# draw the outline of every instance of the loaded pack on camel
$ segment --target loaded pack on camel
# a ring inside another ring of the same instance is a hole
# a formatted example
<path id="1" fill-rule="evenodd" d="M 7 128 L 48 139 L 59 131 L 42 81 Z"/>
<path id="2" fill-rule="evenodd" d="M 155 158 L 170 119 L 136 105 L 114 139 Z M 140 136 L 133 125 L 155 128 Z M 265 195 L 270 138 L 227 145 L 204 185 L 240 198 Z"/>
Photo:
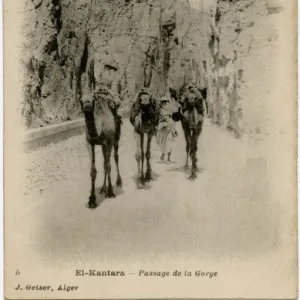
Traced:
<path id="1" fill-rule="evenodd" d="M 122 185 L 122 181 L 119 170 L 119 144 L 121 133 L 121 129 L 122 121 L 121 117 L 118 113 L 118 109 L 120 105 L 120 101 L 108 90 L 102 87 L 91 93 L 84 94 L 80 101 L 82 110 L 85 118 L 86 136 L 86 144 L 88 151 L 91 164 L 91 170 L 90 174 L 91 180 L 91 190 L 88 205 L 89 208 L 96 208 L 95 182 L 97 174 L 97 171 L 95 165 L 95 146 L 98 145 L 102 147 L 104 162 L 104 182 L 100 192 L 109 198 L 115 197 L 111 181 L 111 162 L 110 164 L 112 149 L 114 147 L 114 155 L 117 172 L 116 186 L 121 187 Z"/>
<path id="2" fill-rule="evenodd" d="M 171 97 L 180 103 L 181 108 L 176 115 L 176 120 L 181 120 L 183 130 L 186 142 L 186 160 L 185 169 L 188 170 L 188 159 L 190 155 L 192 162 L 192 168 L 191 172 L 190 179 L 194 179 L 197 177 L 196 172 L 198 171 L 197 164 L 197 160 L 198 140 L 202 131 L 204 116 L 204 107 L 207 112 L 206 89 L 201 90 L 193 84 L 189 84 L 180 91 L 178 96 L 174 89 L 170 88 Z"/>

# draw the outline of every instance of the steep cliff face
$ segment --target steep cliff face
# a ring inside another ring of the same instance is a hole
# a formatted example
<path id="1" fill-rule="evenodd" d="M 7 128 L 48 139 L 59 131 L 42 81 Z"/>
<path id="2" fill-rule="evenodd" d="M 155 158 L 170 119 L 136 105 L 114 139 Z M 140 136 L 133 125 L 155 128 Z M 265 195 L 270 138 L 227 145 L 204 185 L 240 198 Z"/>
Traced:
<path id="1" fill-rule="evenodd" d="M 74 99 L 74 90 L 77 85 L 76 80 L 77 71 L 80 67 L 85 46 L 85 27 L 87 11 L 87 7 L 84 3 L 80 5 L 78 1 L 73 4 L 69 1 L 51 0 L 42 1 L 38 0 L 25 2 L 25 11 L 24 34 L 25 38 L 24 47 L 24 57 L 22 57 L 22 61 L 25 68 L 24 85 L 24 98 L 22 110 L 26 127 L 32 127 L 64 121 L 77 116 L 80 108 Z"/>
<path id="2" fill-rule="evenodd" d="M 37 127 L 80 117 L 79 97 L 82 92 L 99 84 L 110 86 L 120 97 L 123 106 L 129 106 L 136 92 L 143 86 L 150 88 L 155 95 L 160 96 L 168 92 L 168 85 L 178 89 L 188 82 L 193 81 L 201 87 L 208 87 L 208 100 L 209 116 L 212 122 L 233 132 L 239 138 L 245 133 L 267 132 L 267 121 L 265 114 L 273 85 L 272 78 L 278 55 L 278 21 L 282 12 L 281 0 L 218 0 L 211 15 L 191 6 L 192 1 L 184 0 L 60 0 L 25 0 L 26 17 L 24 27 L 25 36 L 23 62 L 25 67 L 24 98 L 22 109 L 23 118 L 27 127 Z"/>
<path id="3" fill-rule="evenodd" d="M 274 83 L 274 76 L 279 72 L 274 72 L 278 55 L 278 23 L 283 10 L 280 1 L 272 0 L 263 0 L 259 1 L 251 0 L 228 1 L 224 0 L 218 0 L 215 16 L 215 23 L 211 32 L 211 39 L 209 45 L 211 53 L 211 71 L 209 75 L 210 105 L 210 114 L 214 122 L 233 131 L 238 138 L 244 133 L 252 134 L 267 133 L 268 129 L 266 114 L 269 109 L 268 105 L 270 96 Z"/>
<path id="4" fill-rule="evenodd" d="M 179 88 L 185 83 L 192 80 L 205 87 L 206 62 L 208 55 L 207 15 L 198 10 L 192 9 L 188 0 L 131 0 L 75 0 L 27 0 L 25 5 L 26 17 L 24 25 L 25 46 L 23 61 L 26 70 L 24 86 L 25 94 L 22 111 L 26 127 L 36 127 L 80 117 L 79 95 L 85 90 L 100 83 L 110 86 L 120 97 L 124 107 L 129 105 L 138 89 L 143 86 L 148 87 L 158 96 L 165 94 L 169 85 Z"/>

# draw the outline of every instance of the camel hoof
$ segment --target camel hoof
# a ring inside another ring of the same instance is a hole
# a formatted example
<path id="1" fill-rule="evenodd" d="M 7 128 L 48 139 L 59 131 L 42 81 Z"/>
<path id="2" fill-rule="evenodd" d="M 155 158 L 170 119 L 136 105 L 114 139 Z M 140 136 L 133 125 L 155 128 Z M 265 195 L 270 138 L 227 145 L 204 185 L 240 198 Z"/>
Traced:
<path id="1" fill-rule="evenodd" d="M 118 187 L 122 187 L 122 182 L 121 178 L 118 178 L 116 182 L 116 186 Z"/>
<path id="2" fill-rule="evenodd" d="M 112 190 L 108 190 L 108 191 L 105 195 L 106 198 L 115 198 L 116 196 L 113 192 Z"/>
<path id="3" fill-rule="evenodd" d="M 106 194 L 107 192 L 107 187 L 106 186 L 102 186 L 100 190 L 100 194 Z"/>
<path id="4" fill-rule="evenodd" d="M 146 174 L 145 179 L 146 183 L 147 182 L 153 181 L 153 177 L 152 177 L 151 173 L 147 173 L 149 174 Z"/>
<path id="5" fill-rule="evenodd" d="M 88 208 L 91 209 L 95 209 L 97 207 L 96 203 L 92 202 L 90 203 L 90 201 L 88 204 Z"/>
<path id="6" fill-rule="evenodd" d="M 143 183 L 139 181 L 136 183 L 137 190 L 138 189 L 144 189 L 145 187 L 145 182 Z"/>
<path id="7" fill-rule="evenodd" d="M 195 180 L 197 178 L 196 174 L 192 174 L 189 178 L 191 180 Z"/>
<path id="8" fill-rule="evenodd" d="M 91 196 L 89 197 L 88 208 L 91 209 L 95 209 L 97 206 L 96 202 L 96 198 L 95 196 Z"/>
<path id="9" fill-rule="evenodd" d="M 144 186 L 145 185 L 145 181 L 144 177 L 140 178 L 139 178 L 137 182 L 138 186 Z"/>

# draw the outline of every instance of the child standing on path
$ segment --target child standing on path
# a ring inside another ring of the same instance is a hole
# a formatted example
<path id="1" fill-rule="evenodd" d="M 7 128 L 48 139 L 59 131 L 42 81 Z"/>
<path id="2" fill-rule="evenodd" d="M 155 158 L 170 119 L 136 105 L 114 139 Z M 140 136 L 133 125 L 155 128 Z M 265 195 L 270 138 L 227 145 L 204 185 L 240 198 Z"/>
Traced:
<path id="1" fill-rule="evenodd" d="M 167 160 L 169 164 L 170 162 L 171 164 L 171 157 L 172 147 L 174 140 L 178 135 L 177 131 L 176 130 L 176 124 L 172 117 L 171 113 L 166 109 L 167 104 L 170 102 L 167 97 L 163 96 L 160 100 L 161 109 L 160 114 L 160 119 L 157 132 L 156 139 L 157 144 L 160 146 L 161 152 L 161 158 L 160 156 L 161 161 L 164 161 L 166 155 L 168 156 Z"/>

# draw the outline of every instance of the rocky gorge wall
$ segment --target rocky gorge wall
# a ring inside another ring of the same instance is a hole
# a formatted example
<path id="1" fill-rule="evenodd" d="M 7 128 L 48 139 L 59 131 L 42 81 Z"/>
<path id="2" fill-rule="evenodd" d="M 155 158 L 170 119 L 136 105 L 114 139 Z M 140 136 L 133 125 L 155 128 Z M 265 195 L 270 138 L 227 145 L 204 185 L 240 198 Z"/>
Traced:
<path id="1" fill-rule="evenodd" d="M 210 69 L 208 84 L 210 107 L 210 116 L 213 122 L 232 131 L 237 137 L 241 137 L 244 132 L 250 134 L 257 134 L 268 131 L 266 114 L 269 110 L 268 103 L 275 82 L 274 76 L 279 73 L 274 68 L 277 64 L 279 47 L 278 39 L 279 23 L 283 10 L 281 1 L 272 0 L 218 0 L 215 13 L 215 21 L 211 28 L 211 38 L 209 44 L 211 54 Z"/>
<path id="2" fill-rule="evenodd" d="M 207 44 L 209 40 L 206 27 L 208 15 L 192 8 L 188 0 L 131 0 L 75 0 L 26 0 L 24 30 L 25 39 L 22 60 L 25 69 L 24 84 L 24 99 L 22 107 L 23 120 L 27 127 L 37 127 L 73 119 L 80 116 L 79 96 L 88 87 L 104 83 L 117 93 L 122 101 L 122 106 L 129 106 L 136 92 L 143 86 L 150 88 L 153 93 L 160 96 L 167 92 L 168 84 L 178 89 L 185 83 L 192 80 L 205 87 L 206 60 L 209 55 Z"/>
<path id="3" fill-rule="evenodd" d="M 25 95 L 22 108 L 23 119 L 27 127 L 39 127 L 81 117 L 78 98 L 83 91 L 101 83 L 110 86 L 120 97 L 123 107 L 129 106 L 136 92 L 143 86 L 148 87 L 155 95 L 160 96 L 168 92 L 168 85 L 179 90 L 186 82 L 195 81 L 201 88 L 208 87 L 208 109 L 211 122 L 229 130 L 239 139 L 244 133 L 253 134 L 267 131 L 267 123 L 266 112 L 271 104 L 270 96 L 274 83 L 271 79 L 274 75 L 274 69 L 278 55 L 278 22 L 283 11 L 280 0 L 218 0 L 209 12 L 194 8 L 189 0 L 75 0 L 26 0 L 24 31 L 25 36 L 23 62 L 25 73 L 24 87 Z"/>

